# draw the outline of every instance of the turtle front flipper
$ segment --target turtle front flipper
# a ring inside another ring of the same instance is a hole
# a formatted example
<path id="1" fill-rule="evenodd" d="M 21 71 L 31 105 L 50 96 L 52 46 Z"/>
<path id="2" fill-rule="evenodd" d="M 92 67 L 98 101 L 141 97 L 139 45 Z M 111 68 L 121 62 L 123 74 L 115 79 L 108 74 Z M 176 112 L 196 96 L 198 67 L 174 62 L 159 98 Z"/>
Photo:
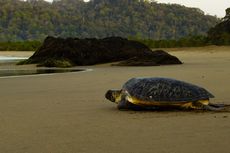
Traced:
<path id="1" fill-rule="evenodd" d="M 133 110 L 137 111 L 142 110 L 145 108 L 131 103 L 124 98 L 122 98 L 122 99 L 118 104 L 117 108 L 120 110 Z"/>

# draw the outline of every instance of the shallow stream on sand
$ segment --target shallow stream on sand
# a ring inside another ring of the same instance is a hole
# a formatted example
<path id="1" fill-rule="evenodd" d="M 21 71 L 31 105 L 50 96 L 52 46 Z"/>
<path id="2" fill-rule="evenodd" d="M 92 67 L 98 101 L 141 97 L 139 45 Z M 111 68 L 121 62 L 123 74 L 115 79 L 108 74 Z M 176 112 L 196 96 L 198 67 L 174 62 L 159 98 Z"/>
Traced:
<path id="1" fill-rule="evenodd" d="M 44 74 L 61 73 L 73 72 L 77 72 L 86 71 L 83 69 L 74 69 L 58 68 L 46 68 L 48 69 L 44 68 L 46 69 L 0 69 L 0 77 L 16 76 L 33 75 Z"/>
<path id="2" fill-rule="evenodd" d="M 26 69 L 13 69 L 9 68 L 11 69 L 0 69 L 0 75 L 1 79 L 3 77 L 18 76 L 33 75 L 44 74 L 61 73 L 74 72 L 89 71 L 84 69 L 68 68 L 44 68 Z M 16 64 L 18 61 L 28 59 L 28 57 L 18 57 L 4 56 L 0 56 L 0 65 L 7 65 L 11 63 Z"/>

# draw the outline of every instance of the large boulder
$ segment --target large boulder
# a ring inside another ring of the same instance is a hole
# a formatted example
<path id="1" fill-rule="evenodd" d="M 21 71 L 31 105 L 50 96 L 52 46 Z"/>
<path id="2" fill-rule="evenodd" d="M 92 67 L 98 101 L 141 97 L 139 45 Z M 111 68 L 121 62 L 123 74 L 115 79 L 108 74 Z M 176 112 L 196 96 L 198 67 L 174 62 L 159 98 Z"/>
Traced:
<path id="1" fill-rule="evenodd" d="M 131 66 L 142 65 L 152 65 L 179 64 L 183 63 L 177 58 L 163 51 L 154 52 L 143 44 L 136 41 L 126 39 L 119 37 L 112 37 L 101 39 L 94 39 L 96 38 L 89 39 L 67 38 L 65 39 L 61 38 L 47 37 L 44 41 L 42 46 L 26 61 L 23 63 L 36 63 L 40 65 L 51 67 L 53 66 L 60 67 L 65 67 L 79 65 L 92 65 L 96 64 L 113 62 L 122 61 L 119 65 L 127 65 Z"/>

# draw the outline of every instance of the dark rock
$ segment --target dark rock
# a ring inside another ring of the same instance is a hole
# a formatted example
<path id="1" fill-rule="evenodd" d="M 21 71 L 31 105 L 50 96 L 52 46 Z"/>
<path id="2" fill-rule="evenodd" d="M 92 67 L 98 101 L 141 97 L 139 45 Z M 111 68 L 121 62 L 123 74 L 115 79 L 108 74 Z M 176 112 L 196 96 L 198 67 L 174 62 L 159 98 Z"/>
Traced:
<path id="1" fill-rule="evenodd" d="M 140 57 L 136 56 L 127 60 L 119 62 L 121 63 L 115 64 L 113 65 L 122 66 L 154 66 L 165 65 L 178 64 L 182 64 L 182 63 L 177 57 L 173 56 L 162 50 L 156 50 L 152 52 L 149 55 L 141 56 Z"/>
<path id="2" fill-rule="evenodd" d="M 61 38 L 47 37 L 44 41 L 43 45 L 24 63 L 36 63 L 40 65 L 47 66 L 57 66 L 57 68 L 60 64 L 63 68 L 66 64 L 67 66 L 82 65 L 91 65 L 103 63 L 122 61 L 118 65 L 140 66 L 151 65 L 179 64 L 181 64 L 179 59 L 163 51 L 158 51 L 152 52 L 148 47 L 141 43 L 134 41 L 129 40 L 119 37 L 112 37 L 101 39 L 94 39 L 96 38 L 87 39 L 69 38 L 65 39 Z M 62 62 L 66 62 L 63 65 Z"/>
<path id="3" fill-rule="evenodd" d="M 218 24 L 214 27 L 209 30 L 208 33 L 208 39 L 212 44 L 219 45 L 229 45 L 230 43 L 230 20 L 226 20 Z"/>
<path id="4" fill-rule="evenodd" d="M 212 28 L 208 31 L 208 39 L 212 44 L 219 45 L 230 45 L 230 8 L 229 8 L 227 9 L 226 10 L 226 16 L 221 20 L 223 21 L 219 23 Z"/>

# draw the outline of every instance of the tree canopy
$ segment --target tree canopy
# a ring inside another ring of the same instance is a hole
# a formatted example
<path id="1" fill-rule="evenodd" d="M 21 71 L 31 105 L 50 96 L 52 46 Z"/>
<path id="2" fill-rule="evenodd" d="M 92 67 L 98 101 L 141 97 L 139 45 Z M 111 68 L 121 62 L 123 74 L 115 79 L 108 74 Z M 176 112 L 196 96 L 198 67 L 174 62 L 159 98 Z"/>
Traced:
<path id="1" fill-rule="evenodd" d="M 0 41 L 12 41 L 35 40 L 43 40 L 47 35 L 65 37 L 77 37 L 81 38 L 92 37 L 101 38 L 111 36 L 131 37 L 147 39 L 177 39 L 189 35 L 205 35 L 208 30 L 219 21 L 216 17 L 204 14 L 204 12 L 196 8 L 187 8 L 187 7 L 174 4 L 161 4 L 154 1 L 140 0 L 92 0 L 88 2 L 84 2 L 83 0 L 55 0 L 52 4 L 43 0 L 29 0 L 25 1 L 17 0 L 0 0 Z"/>

